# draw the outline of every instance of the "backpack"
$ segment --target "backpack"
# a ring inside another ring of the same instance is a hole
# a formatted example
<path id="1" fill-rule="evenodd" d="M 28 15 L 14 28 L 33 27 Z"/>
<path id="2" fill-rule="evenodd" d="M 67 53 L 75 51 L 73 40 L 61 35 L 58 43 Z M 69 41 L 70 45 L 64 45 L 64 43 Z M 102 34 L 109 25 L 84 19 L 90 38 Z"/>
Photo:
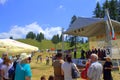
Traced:
<path id="1" fill-rule="evenodd" d="M 9 73 L 8 77 L 9 75 L 10 80 L 14 80 L 15 72 L 16 67 L 17 63 L 16 60 L 13 64 L 13 65 L 8 71 L 8 75 Z"/>

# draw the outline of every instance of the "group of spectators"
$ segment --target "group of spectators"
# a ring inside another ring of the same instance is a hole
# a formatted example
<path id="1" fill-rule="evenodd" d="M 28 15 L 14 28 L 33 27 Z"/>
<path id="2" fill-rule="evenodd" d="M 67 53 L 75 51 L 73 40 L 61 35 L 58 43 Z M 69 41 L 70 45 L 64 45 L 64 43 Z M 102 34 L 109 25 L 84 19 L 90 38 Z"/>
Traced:
<path id="1" fill-rule="evenodd" d="M 101 80 L 102 75 L 103 73 L 103 79 L 106 80 L 113 80 L 112 77 L 111 73 L 112 67 L 112 65 L 111 58 L 107 56 L 108 57 L 103 58 L 107 61 L 102 65 L 103 64 L 99 63 L 98 59 L 99 59 L 97 54 L 93 53 L 92 53 L 89 58 L 87 64 L 86 62 L 86 66 L 85 68 L 81 73 L 81 78 L 85 80 Z M 72 73 L 71 69 L 72 65 L 73 64 L 78 72 L 79 72 L 79 70 L 77 66 L 77 65 L 72 62 L 72 58 L 71 55 L 66 55 L 65 61 L 64 59 L 63 61 L 62 55 L 63 54 L 59 53 L 56 55 L 56 59 L 53 63 L 54 73 L 55 80 L 77 80 L 77 78 L 75 79 L 73 79 L 71 73 Z"/>
<path id="2" fill-rule="evenodd" d="M 29 63 L 31 62 L 31 56 L 26 54 L 27 53 L 21 53 L 19 56 L 9 57 L 7 53 L 3 53 L 1 58 L 0 59 L 0 80 L 31 80 L 32 72 L 31 73 L 31 68 Z M 13 74 L 12 75 L 12 76 L 9 75 Z M 11 74 L 10 72 L 11 69 Z"/>
<path id="3" fill-rule="evenodd" d="M 103 58 L 107 56 L 105 55 L 110 53 L 109 49 L 99 49 L 101 48 L 97 49 L 96 48 L 91 50 L 86 51 L 83 49 L 82 48 L 80 52 L 81 54 L 80 60 L 81 59 L 86 59 L 90 58 L 91 54 L 94 53 L 98 55 L 98 59 L 101 60 L 106 60 Z M 74 58 L 76 58 L 77 52 L 75 48 L 74 51 Z"/>
<path id="4" fill-rule="evenodd" d="M 18 56 L 10 58 L 7 53 L 4 53 L 0 59 L 0 80 L 31 80 L 32 74 L 30 64 L 31 60 L 31 56 L 25 53 L 22 53 Z M 89 58 L 85 68 L 81 73 L 81 78 L 85 79 L 86 80 L 100 80 L 102 73 L 103 75 L 103 79 L 106 80 L 112 80 L 111 69 L 112 71 L 112 63 L 110 57 L 105 57 L 106 61 L 103 66 L 100 62 L 99 64 L 98 58 L 99 60 L 98 54 L 94 52 L 93 54 L 92 52 Z M 74 68 L 78 71 L 76 72 L 80 73 L 80 71 L 76 64 L 75 65 L 72 61 L 72 57 L 71 54 L 67 54 L 63 60 L 63 56 L 62 53 L 58 53 L 53 57 L 52 58 L 52 64 L 54 72 L 54 76 L 50 75 L 48 79 L 46 79 L 46 77 L 41 75 L 40 80 L 77 80 L 77 78 L 75 78 L 73 79 L 71 73 L 72 75 L 72 71 L 71 69 L 74 64 Z M 9 75 L 9 71 L 13 66 L 15 70 L 15 72 L 14 74 L 11 78 Z M 46 57 L 48 57 L 47 55 Z"/>

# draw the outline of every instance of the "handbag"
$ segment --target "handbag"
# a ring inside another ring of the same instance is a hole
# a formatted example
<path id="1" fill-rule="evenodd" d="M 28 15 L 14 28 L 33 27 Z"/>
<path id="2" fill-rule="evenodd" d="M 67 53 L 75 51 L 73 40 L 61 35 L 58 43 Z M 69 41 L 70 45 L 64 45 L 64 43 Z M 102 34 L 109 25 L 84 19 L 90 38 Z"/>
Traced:
<path id="1" fill-rule="evenodd" d="M 81 73 L 81 78 L 83 79 L 87 79 L 87 70 L 83 70 Z"/>
<path id="2" fill-rule="evenodd" d="M 72 77 L 73 79 L 80 78 L 80 72 L 77 70 L 75 65 L 73 64 L 72 63 L 71 69 Z"/>

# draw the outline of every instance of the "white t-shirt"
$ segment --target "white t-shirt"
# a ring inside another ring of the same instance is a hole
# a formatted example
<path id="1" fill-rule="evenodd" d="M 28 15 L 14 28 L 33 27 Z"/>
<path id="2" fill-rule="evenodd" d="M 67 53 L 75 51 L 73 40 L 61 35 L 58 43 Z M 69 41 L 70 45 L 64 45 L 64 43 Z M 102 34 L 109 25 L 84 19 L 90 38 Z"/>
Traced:
<path id="1" fill-rule="evenodd" d="M 8 66 L 4 64 L 1 66 L 1 70 L 3 70 L 5 74 L 4 77 L 5 79 L 9 79 L 8 74 L 8 70 L 11 68 L 13 64 L 11 64 Z"/>
<path id="2" fill-rule="evenodd" d="M 61 66 L 64 73 L 64 79 L 67 80 L 73 80 L 71 74 L 72 63 L 75 67 L 76 65 L 73 63 L 64 62 L 66 63 L 62 64 L 62 66 Z"/>

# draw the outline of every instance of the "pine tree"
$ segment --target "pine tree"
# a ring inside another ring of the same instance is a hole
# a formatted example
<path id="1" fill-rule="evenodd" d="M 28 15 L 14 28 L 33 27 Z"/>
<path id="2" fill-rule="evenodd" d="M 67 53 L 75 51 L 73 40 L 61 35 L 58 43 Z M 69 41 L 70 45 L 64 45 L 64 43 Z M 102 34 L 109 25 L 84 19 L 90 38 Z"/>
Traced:
<path id="1" fill-rule="evenodd" d="M 75 14 L 71 19 L 70 25 L 71 24 L 77 19 L 76 15 Z"/>
<path id="2" fill-rule="evenodd" d="M 29 34 L 26 35 L 26 38 L 35 39 L 36 39 L 36 34 L 31 31 L 27 33 Z"/>
<path id="3" fill-rule="evenodd" d="M 56 35 L 54 35 L 51 40 L 54 45 L 55 43 L 55 50 L 56 48 L 56 44 L 59 43 L 58 38 L 58 36 Z"/>
<path id="4" fill-rule="evenodd" d="M 96 18 L 101 18 L 102 16 L 102 12 L 101 7 L 98 1 L 95 9 L 94 12 L 93 12 Z"/>
<path id="5" fill-rule="evenodd" d="M 93 17 L 100 18 L 102 17 L 102 12 L 101 7 L 99 2 L 98 1 L 94 12 L 92 13 L 96 16 Z"/>
<path id="6" fill-rule="evenodd" d="M 42 40 L 44 40 L 44 34 L 40 32 L 41 41 Z"/>
<path id="7" fill-rule="evenodd" d="M 62 35 L 61 33 L 59 40 L 61 43 L 62 41 Z"/>
<path id="8" fill-rule="evenodd" d="M 108 9 L 109 10 L 109 14 L 111 19 L 118 20 L 118 15 L 119 17 L 118 12 L 119 12 L 118 9 L 118 1 L 116 0 L 107 0 L 103 3 L 102 8 L 102 10 L 99 3 L 100 2 L 97 2 L 96 7 L 94 13 L 95 17 L 99 18 L 103 18 L 105 15 L 105 9 Z"/>
<path id="9" fill-rule="evenodd" d="M 57 37 L 57 41 L 60 42 L 60 39 L 58 34 L 56 35 Z"/>
<path id="10" fill-rule="evenodd" d="M 41 42 L 41 38 L 39 34 L 37 34 L 36 39 L 37 41 Z"/>
<path id="11" fill-rule="evenodd" d="M 58 35 L 54 35 L 51 40 L 53 40 L 51 41 L 55 44 L 59 43 Z"/>
<path id="12" fill-rule="evenodd" d="M 109 11 L 111 20 L 112 19 L 117 20 L 118 15 L 117 10 L 117 0 L 111 0 L 110 2 Z"/>
<path id="13" fill-rule="evenodd" d="M 106 16 L 105 15 L 105 9 L 109 9 L 110 5 L 110 2 L 107 0 L 106 0 L 104 4 L 103 2 L 102 13 L 102 17 Z"/>
<path id="14" fill-rule="evenodd" d="M 13 37 L 11 35 L 9 39 L 13 39 Z"/>

